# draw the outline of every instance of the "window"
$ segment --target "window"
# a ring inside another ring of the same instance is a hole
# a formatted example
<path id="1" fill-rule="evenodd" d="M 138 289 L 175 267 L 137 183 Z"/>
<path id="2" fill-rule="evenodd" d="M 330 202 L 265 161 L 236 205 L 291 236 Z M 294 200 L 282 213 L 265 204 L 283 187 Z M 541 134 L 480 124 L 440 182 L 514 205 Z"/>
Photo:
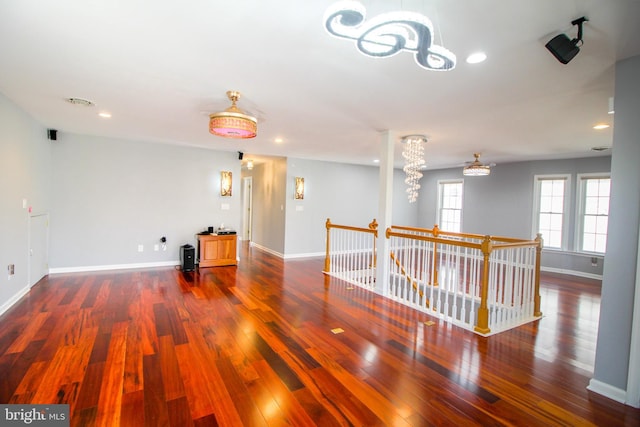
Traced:
<path id="1" fill-rule="evenodd" d="M 568 200 L 566 196 L 569 190 L 569 175 L 564 175 L 560 176 L 535 176 L 535 198 L 536 211 L 534 216 L 535 220 L 535 227 L 534 232 L 542 234 L 543 242 L 545 248 L 563 249 L 566 241 L 565 213 L 568 211 L 566 204 Z"/>
<path id="2" fill-rule="evenodd" d="M 456 181 L 439 181 L 438 184 L 438 223 L 441 230 L 453 232 L 461 232 L 462 224 L 462 208 L 463 186 L 463 181 L 458 180 Z"/>
<path id="3" fill-rule="evenodd" d="M 578 236 L 579 240 L 578 245 L 579 250 L 583 252 L 591 252 L 604 254 L 606 249 L 608 222 L 610 187 L 610 178 L 608 174 L 602 174 L 596 175 L 588 174 L 578 175 L 579 183 L 579 212 L 578 225 L 579 229 Z"/>

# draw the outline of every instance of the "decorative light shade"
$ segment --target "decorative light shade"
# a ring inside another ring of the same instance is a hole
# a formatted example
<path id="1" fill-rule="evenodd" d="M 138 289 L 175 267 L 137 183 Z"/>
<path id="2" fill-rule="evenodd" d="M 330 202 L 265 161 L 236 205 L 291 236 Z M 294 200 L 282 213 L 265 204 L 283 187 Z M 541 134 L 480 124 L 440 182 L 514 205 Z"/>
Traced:
<path id="1" fill-rule="evenodd" d="M 490 166 L 483 164 L 479 161 L 480 153 L 474 153 L 475 160 L 468 165 L 464 167 L 463 172 L 463 176 L 485 176 L 490 174 Z"/>
<path id="2" fill-rule="evenodd" d="M 435 33 L 431 21 L 425 16 L 414 12 L 402 11 L 388 12 L 374 17 L 366 21 L 366 9 L 361 3 L 354 1 L 339 1 L 328 8 L 325 13 L 324 20 L 325 29 L 333 36 L 355 41 L 357 49 L 365 55 L 377 58 L 388 57 L 395 55 L 402 51 L 413 52 L 416 63 L 424 69 L 445 71 L 454 69 L 456 64 L 456 56 L 450 51 L 442 46 L 434 44 Z"/>
<path id="3" fill-rule="evenodd" d="M 228 138 L 246 139 L 255 137 L 257 134 L 257 119 L 246 114 L 235 105 L 240 97 L 240 92 L 234 91 L 227 91 L 228 98 L 232 101 L 232 105 L 224 111 L 216 113 L 210 114 L 209 130 L 212 134 Z"/>
<path id="4" fill-rule="evenodd" d="M 408 186 L 406 190 L 409 202 L 412 203 L 416 201 L 418 196 L 418 192 L 420 188 L 419 182 L 423 175 L 421 171 L 425 165 L 424 154 L 424 145 L 428 139 L 423 135 L 409 135 L 402 138 L 403 148 L 402 156 L 406 160 L 403 169 L 406 175 L 405 182 Z"/>

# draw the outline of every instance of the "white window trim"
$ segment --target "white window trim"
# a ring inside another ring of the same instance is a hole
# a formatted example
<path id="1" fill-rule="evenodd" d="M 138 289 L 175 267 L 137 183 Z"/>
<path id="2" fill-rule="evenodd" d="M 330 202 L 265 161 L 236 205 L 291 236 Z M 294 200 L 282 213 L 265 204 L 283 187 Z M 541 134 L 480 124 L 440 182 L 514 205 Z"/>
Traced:
<path id="1" fill-rule="evenodd" d="M 596 179 L 600 178 L 604 179 L 606 178 L 611 179 L 611 172 L 603 172 L 601 173 L 585 173 L 577 174 L 577 188 L 576 195 L 577 199 L 576 208 L 576 215 L 574 235 L 574 244 L 575 252 L 582 254 L 598 256 L 604 257 L 605 253 L 598 252 L 584 251 L 582 250 L 583 228 L 584 217 L 583 213 L 584 207 L 584 195 L 585 187 L 583 183 L 583 179 Z"/>
<path id="2" fill-rule="evenodd" d="M 440 227 L 442 195 L 442 184 L 447 184 L 458 183 L 462 184 L 462 191 L 461 196 L 462 204 L 461 208 L 460 227 L 460 232 L 463 232 L 464 203 L 464 179 L 445 179 L 441 180 L 437 180 L 437 193 L 436 216 L 436 223 Z"/>
<path id="3" fill-rule="evenodd" d="M 565 180 L 566 184 L 565 186 L 563 210 L 563 220 L 562 243 L 560 248 L 550 247 L 543 247 L 544 250 L 555 251 L 567 251 L 568 247 L 569 233 L 570 225 L 568 221 L 569 215 L 571 195 L 571 174 L 550 174 L 548 175 L 534 175 L 534 192 L 533 190 L 534 198 L 532 220 L 532 235 L 536 236 L 538 232 L 540 201 L 540 182 L 546 180 Z"/>

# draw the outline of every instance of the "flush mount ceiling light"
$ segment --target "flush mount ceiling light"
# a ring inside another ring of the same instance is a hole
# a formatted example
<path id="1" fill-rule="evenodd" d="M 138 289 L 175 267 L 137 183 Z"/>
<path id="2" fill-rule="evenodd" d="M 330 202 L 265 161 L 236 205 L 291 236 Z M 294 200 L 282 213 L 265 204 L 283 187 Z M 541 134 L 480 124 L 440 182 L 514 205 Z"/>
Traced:
<path id="1" fill-rule="evenodd" d="M 425 69 L 446 71 L 454 68 L 456 64 L 456 56 L 444 47 L 433 44 L 434 34 L 432 23 L 427 17 L 414 12 L 400 11 L 385 13 L 372 18 L 365 23 L 365 8 L 361 3 L 354 1 L 341 1 L 330 6 L 324 14 L 324 27 L 332 36 L 354 40 L 359 51 L 365 55 L 378 58 L 392 56 L 403 50 L 413 52 L 417 64 Z"/>
<path id="2" fill-rule="evenodd" d="M 409 135 L 402 137 L 403 148 L 402 155 L 405 160 L 405 164 L 403 168 L 406 175 L 405 182 L 408 186 L 406 190 L 409 202 L 412 203 L 416 201 L 420 187 L 419 181 L 423 175 L 421 171 L 425 165 L 424 154 L 424 145 L 428 141 L 425 135 Z"/>
<path id="3" fill-rule="evenodd" d="M 559 61 L 564 64 L 566 64 L 572 60 L 578 53 L 583 43 L 582 36 L 582 24 L 589 19 L 582 17 L 571 22 L 572 25 L 578 25 L 578 31 L 577 38 L 571 40 L 564 34 L 560 34 L 551 39 L 545 46 L 554 56 Z"/>
<path id="4" fill-rule="evenodd" d="M 230 107 L 221 112 L 210 114 L 209 131 L 213 134 L 221 137 L 242 139 L 252 138 L 257 135 L 257 120 L 256 118 L 246 114 L 235 105 L 240 97 L 240 92 L 236 91 L 227 91 L 227 95 L 232 104 Z"/>
<path id="5" fill-rule="evenodd" d="M 464 167 L 463 172 L 463 176 L 486 176 L 490 174 L 490 168 L 496 164 L 484 164 L 479 161 L 480 153 L 474 153 L 475 160 L 471 162 L 468 162 L 467 166 Z"/>
<path id="6" fill-rule="evenodd" d="M 486 60 L 487 56 L 484 52 L 477 52 L 472 54 L 467 57 L 466 62 L 470 64 L 477 64 L 482 62 Z"/>

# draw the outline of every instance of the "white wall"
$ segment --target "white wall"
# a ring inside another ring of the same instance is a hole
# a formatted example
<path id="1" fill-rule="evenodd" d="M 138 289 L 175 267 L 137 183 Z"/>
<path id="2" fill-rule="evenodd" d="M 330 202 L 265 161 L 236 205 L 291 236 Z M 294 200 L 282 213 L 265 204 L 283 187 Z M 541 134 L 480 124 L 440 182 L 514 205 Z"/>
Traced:
<path id="1" fill-rule="evenodd" d="M 227 227 L 240 229 L 240 164 L 235 153 L 71 134 L 60 132 L 53 148 L 52 201 L 51 218 L 51 249 L 50 266 L 55 269 L 133 264 L 170 263 L 179 261 L 179 247 L 187 243 L 196 246 L 196 234 L 210 226 L 218 227 L 222 223 Z M 233 172 L 233 189 L 231 197 L 220 197 L 220 174 L 223 170 Z M 154 245 L 159 244 L 162 236 L 167 237 L 167 251 L 154 251 Z M 144 251 L 138 252 L 138 245 L 143 245 Z"/>
<path id="2" fill-rule="evenodd" d="M 29 206 L 33 214 L 46 213 L 50 208 L 50 200 L 51 142 L 47 140 L 45 128 L 17 107 L 0 93 L 0 314 L 4 311 L 24 293 L 28 290 L 28 280 Z M 13 263 L 15 272 L 14 276 L 9 276 L 7 266 Z M 23 200 L 26 200 L 27 208 L 23 208 Z"/>
<path id="3" fill-rule="evenodd" d="M 252 242 L 260 247 L 268 250 L 280 256 L 284 256 L 285 248 L 285 240 L 286 174 L 287 161 L 283 158 L 273 158 L 270 160 L 256 165 L 250 174 L 253 178 L 252 186 L 253 202 L 253 215 Z"/>

